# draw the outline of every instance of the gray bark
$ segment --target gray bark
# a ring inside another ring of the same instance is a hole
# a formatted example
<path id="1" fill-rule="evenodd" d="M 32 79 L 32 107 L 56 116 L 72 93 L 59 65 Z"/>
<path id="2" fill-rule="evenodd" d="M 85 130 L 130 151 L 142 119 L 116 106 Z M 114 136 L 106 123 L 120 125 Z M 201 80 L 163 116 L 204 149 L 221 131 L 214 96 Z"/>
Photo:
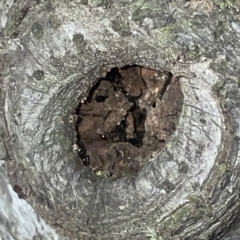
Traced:
<path id="1" fill-rule="evenodd" d="M 240 44 L 239 40 L 240 30 L 239 4 L 234 1 L 216 0 L 169 1 L 161 0 L 141 1 L 124 0 L 116 1 L 81 0 L 67 1 L 52 0 L 44 1 L 19 1 L 3 0 L 1 10 L 1 66 L 2 71 L 1 92 L 1 159 L 7 161 L 0 166 L 2 188 L 0 218 L 0 232 L 7 239 L 57 239 L 168 239 L 220 239 L 239 213 L 239 158 L 240 68 Z M 77 171 L 78 157 L 73 151 L 75 136 L 74 127 L 71 119 L 80 98 L 87 96 L 87 90 L 112 67 L 136 64 L 162 71 L 167 70 L 180 78 L 182 90 L 184 94 L 184 104 L 177 129 L 163 150 L 145 166 L 137 176 L 127 177 L 113 182 L 109 180 L 96 181 L 88 167 Z M 9 185 L 6 175 L 6 170 L 12 186 L 19 185 L 24 192 L 25 200 L 20 200 Z M 19 206 L 26 206 L 28 214 L 18 214 Z M 179 170 L 182 164 L 188 167 L 187 173 Z M 27 238 L 19 229 L 25 229 L 29 234 Z M 29 228 L 26 221 L 36 227 Z"/>

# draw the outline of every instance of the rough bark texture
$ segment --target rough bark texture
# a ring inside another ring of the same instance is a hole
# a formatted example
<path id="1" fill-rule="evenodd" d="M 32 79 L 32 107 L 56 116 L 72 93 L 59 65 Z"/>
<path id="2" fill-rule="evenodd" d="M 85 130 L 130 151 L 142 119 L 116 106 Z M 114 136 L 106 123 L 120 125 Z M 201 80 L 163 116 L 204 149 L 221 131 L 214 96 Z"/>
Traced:
<path id="1" fill-rule="evenodd" d="M 9 186 L 3 162 L 0 167 L 1 177 L 1 187 L 0 234 L 6 234 L 6 239 L 33 239 L 58 239 L 51 227 L 41 232 L 37 226 L 45 226 L 43 221 L 35 215 L 22 214 L 19 218 L 16 209 L 17 201 L 24 205 L 26 200 L 38 215 L 56 230 L 61 239 L 115 239 L 220 239 L 239 214 L 239 142 L 240 132 L 239 123 L 240 103 L 239 79 L 240 69 L 240 25 L 239 2 L 232 0 L 195 0 L 187 1 L 153 0 L 149 1 L 137 0 L 121 0 L 117 1 L 97 0 L 50 1 L 4 0 L 0 3 L 1 9 L 1 54 L 0 58 L 1 80 L 1 159 L 6 160 L 7 170 L 11 184 L 19 187 L 25 200 L 18 200 L 17 196 Z M 136 64 L 161 71 L 165 70 L 180 78 L 184 99 L 183 109 L 177 129 L 165 148 L 143 168 L 137 176 L 124 178 L 113 182 L 109 180 L 96 181 L 88 168 L 76 171 L 78 157 L 73 151 L 75 133 L 71 118 L 80 97 L 86 96 L 89 88 L 112 67 Z M 12 220 L 14 215 L 21 222 L 32 221 L 34 227 L 27 231 L 27 223 L 22 228 L 30 234 L 27 238 L 18 228 L 18 220 Z M 235 239 L 228 236 L 222 239 Z M 5 211 L 5 203 L 9 210 Z"/>

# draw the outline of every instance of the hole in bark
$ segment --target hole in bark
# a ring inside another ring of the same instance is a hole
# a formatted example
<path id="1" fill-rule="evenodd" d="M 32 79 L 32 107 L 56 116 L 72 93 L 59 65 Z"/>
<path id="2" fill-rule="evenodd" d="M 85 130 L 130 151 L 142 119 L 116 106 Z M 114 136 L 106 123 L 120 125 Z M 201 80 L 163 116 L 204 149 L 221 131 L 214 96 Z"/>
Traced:
<path id="1" fill-rule="evenodd" d="M 118 178 L 131 174 L 136 174 L 150 158 L 155 156 L 165 145 L 167 140 L 173 133 L 182 107 L 183 97 L 178 79 L 172 76 L 170 72 L 161 72 L 136 65 L 120 68 L 113 68 L 107 73 L 105 78 L 101 78 L 91 89 L 87 98 L 81 100 L 75 112 L 78 118 L 76 125 L 77 138 L 76 147 L 83 166 L 84 165 L 91 167 L 98 177 L 107 177 L 112 176 Z"/>

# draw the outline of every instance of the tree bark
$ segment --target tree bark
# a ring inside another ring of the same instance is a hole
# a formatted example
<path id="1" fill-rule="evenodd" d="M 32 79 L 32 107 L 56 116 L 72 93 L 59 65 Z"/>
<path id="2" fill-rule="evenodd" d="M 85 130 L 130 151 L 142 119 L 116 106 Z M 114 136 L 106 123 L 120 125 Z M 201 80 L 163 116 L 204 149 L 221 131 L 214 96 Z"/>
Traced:
<path id="1" fill-rule="evenodd" d="M 240 46 L 239 37 L 240 31 L 239 12 L 240 4 L 223 0 L 160 1 L 124 0 L 117 1 L 105 0 L 84 0 L 64 1 L 54 0 L 18 1 L 4 0 L 1 9 L 1 70 L 1 131 L 2 141 L 0 147 L 3 153 L 0 167 L 2 186 L 0 198 L 2 209 L 0 211 L 2 235 L 11 239 L 30 239 L 37 236 L 41 239 L 112 239 L 161 239 L 165 240 L 188 239 L 221 239 L 239 213 L 239 158 L 240 68 Z M 108 180 L 96 181 L 89 168 L 78 169 L 78 156 L 72 151 L 75 140 L 75 129 L 71 120 L 80 98 L 86 97 L 88 91 L 98 79 L 113 67 L 121 67 L 135 64 L 162 71 L 169 71 L 180 80 L 184 99 L 183 108 L 176 131 L 162 151 L 146 165 L 138 175 L 124 178 L 114 181 Z M 25 200 L 20 200 L 10 187 L 6 175 L 6 171 L 12 185 Z M 34 228 L 27 227 L 26 221 L 31 222 Z M 18 213 L 20 206 L 27 211 Z M 25 229 L 31 236 L 24 233 L 19 229 Z M 181 171 L 183 164 L 188 171 Z M 40 218 L 34 216 L 33 209 Z"/>

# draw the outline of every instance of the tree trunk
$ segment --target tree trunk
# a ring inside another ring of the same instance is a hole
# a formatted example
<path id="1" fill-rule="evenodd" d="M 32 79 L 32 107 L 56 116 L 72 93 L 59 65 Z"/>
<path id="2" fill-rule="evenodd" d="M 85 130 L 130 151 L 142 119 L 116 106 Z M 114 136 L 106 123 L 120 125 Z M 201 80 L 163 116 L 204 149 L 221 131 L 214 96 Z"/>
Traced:
<path id="1" fill-rule="evenodd" d="M 1 235 L 10 239 L 58 239 L 91 239 L 175 239 L 227 239 L 222 237 L 239 214 L 239 158 L 240 68 L 240 44 L 239 40 L 240 28 L 239 13 L 240 3 L 230 0 L 194 0 L 188 1 L 154 0 L 148 1 L 134 0 L 78 0 L 70 1 L 48 0 L 23 1 L 3 0 L 1 11 L 1 82 L 1 157 L 0 176 L 2 185 L 0 199 Z M 183 107 L 177 128 L 164 149 L 144 167 L 138 175 L 126 177 L 115 181 L 108 179 L 96 181 L 92 172 L 88 167 L 78 169 L 78 156 L 73 150 L 76 136 L 72 118 L 80 98 L 86 97 L 88 91 L 98 79 L 102 77 L 113 67 L 121 67 L 134 64 L 162 71 L 168 71 L 180 79 L 181 87 L 184 97 Z M 10 188 L 6 173 L 15 192 Z M 183 165 L 185 170 L 181 171 Z"/>

